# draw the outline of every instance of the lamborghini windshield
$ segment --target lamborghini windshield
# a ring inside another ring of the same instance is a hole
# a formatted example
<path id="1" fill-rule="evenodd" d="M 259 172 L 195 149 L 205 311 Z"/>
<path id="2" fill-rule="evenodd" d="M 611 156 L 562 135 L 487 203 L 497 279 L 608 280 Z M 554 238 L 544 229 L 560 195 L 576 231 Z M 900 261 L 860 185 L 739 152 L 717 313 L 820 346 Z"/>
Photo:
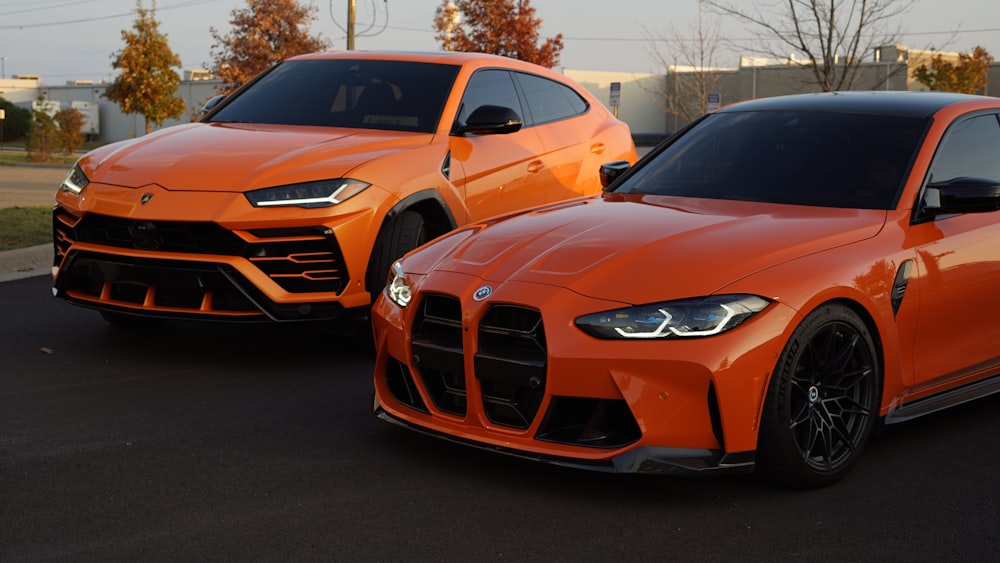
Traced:
<path id="1" fill-rule="evenodd" d="M 361 128 L 429 133 L 434 132 L 458 72 L 459 66 L 427 63 L 374 60 L 305 60 L 283 62 L 256 81 L 209 118 L 208 122 L 229 122 Z"/>

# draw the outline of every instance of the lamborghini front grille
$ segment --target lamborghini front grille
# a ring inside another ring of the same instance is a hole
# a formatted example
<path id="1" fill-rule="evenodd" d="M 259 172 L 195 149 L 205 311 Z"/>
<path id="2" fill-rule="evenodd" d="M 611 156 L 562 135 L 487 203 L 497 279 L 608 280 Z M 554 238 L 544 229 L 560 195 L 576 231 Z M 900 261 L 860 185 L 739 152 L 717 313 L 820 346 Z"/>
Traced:
<path id="1" fill-rule="evenodd" d="M 79 219 L 60 208 L 56 208 L 53 222 L 57 266 L 61 264 L 74 244 L 78 242 L 108 247 L 178 254 L 234 256 L 244 257 L 283 289 L 291 293 L 327 292 L 341 293 L 350 280 L 339 245 L 331 230 L 324 227 L 309 227 L 231 231 L 218 224 L 209 222 L 155 221 L 118 218 L 90 213 Z"/>

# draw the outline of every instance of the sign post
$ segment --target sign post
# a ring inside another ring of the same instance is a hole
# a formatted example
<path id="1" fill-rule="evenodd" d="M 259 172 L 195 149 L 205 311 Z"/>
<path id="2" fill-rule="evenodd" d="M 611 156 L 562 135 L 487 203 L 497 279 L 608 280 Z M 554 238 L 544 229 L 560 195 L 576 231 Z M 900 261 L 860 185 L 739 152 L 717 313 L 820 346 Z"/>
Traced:
<path id="1" fill-rule="evenodd" d="M 610 85 L 610 95 L 609 104 L 613 111 L 614 116 L 618 118 L 618 112 L 621 102 L 621 82 L 612 82 Z"/>
<path id="2" fill-rule="evenodd" d="M 707 110 L 709 112 L 715 111 L 721 107 L 721 94 L 716 92 L 710 92 L 706 94 Z"/>
<path id="3" fill-rule="evenodd" d="M 5 116 L 5 109 L 0 108 L 0 152 L 4 151 L 3 142 L 3 132 Z"/>

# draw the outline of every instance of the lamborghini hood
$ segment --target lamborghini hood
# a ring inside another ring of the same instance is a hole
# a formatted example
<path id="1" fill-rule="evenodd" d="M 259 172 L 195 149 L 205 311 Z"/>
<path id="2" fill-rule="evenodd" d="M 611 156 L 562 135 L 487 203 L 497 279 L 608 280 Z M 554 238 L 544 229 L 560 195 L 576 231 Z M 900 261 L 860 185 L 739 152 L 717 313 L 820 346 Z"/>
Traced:
<path id="1" fill-rule="evenodd" d="M 169 190 L 240 192 L 265 187 L 349 176 L 351 170 L 363 163 L 388 153 L 428 144 L 433 135 L 353 129 L 295 126 L 214 123 L 197 123 L 167 128 L 141 138 L 111 145 L 93 151 L 81 159 L 80 166 L 92 182 L 125 187 L 138 187 L 155 184 Z"/>
<path id="2" fill-rule="evenodd" d="M 609 194 L 530 212 L 477 229 L 461 230 L 407 257 L 404 268 L 412 273 L 428 273 L 433 270 L 467 273 L 495 286 L 513 280 L 564 287 L 583 295 L 603 299 L 641 303 L 664 299 L 664 295 L 689 296 L 710 294 L 734 281 L 768 267 L 809 254 L 872 237 L 883 228 L 886 211 L 820 208 L 718 200 Z"/>

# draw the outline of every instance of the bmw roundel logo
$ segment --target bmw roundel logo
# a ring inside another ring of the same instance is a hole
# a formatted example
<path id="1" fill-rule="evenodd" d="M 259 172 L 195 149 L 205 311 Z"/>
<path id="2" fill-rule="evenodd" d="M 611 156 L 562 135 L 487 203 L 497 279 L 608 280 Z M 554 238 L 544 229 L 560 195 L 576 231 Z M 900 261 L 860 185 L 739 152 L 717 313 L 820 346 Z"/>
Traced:
<path id="1" fill-rule="evenodd" d="M 494 289 L 490 286 L 483 286 L 477 289 L 473 295 L 473 299 L 478 302 L 487 299 L 492 293 Z"/>

